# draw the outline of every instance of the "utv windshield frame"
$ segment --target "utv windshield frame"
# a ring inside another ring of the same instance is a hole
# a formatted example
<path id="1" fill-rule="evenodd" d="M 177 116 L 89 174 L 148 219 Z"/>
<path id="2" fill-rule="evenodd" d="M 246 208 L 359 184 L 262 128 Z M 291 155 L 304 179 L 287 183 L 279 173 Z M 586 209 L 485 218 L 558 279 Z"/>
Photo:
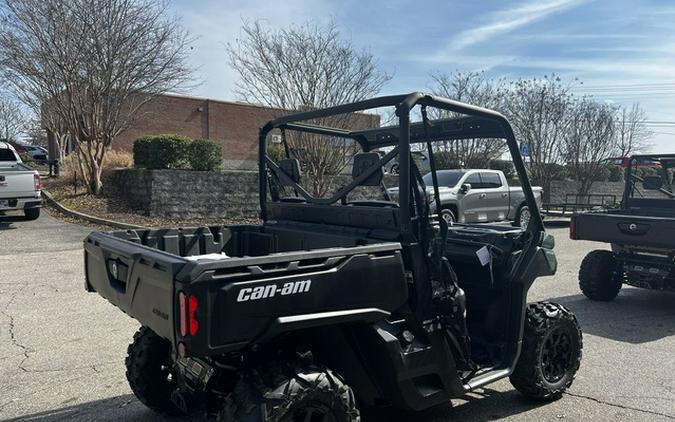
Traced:
<path id="1" fill-rule="evenodd" d="M 399 207 L 400 231 L 404 234 L 412 233 L 411 197 L 413 187 L 416 182 L 411 167 L 411 144 L 468 139 L 505 139 L 509 151 L 531 213 L 531 219 L 526 232 L 543 232 L 543 224 L 512 127 L 503 115 L 495 111 L 432 95 L 416 92 L 410 94 L 379 97 L 362 101 L 321 109 L 291 114 L 274 119 L 261 128 L 259 134 L 259 196 L 262 220 L 267 221 L 267 174 L 268 168 L 286 184 L 293 187 L 308 203 L 325 205 L 334 204 L 397 155 L 399 168 Z M 329 198 L 314 198 L 280 169 L 267 153 L 267 135 L 274 129 L 302 132 L 351 139 L 358 143 L 365 153 L 381 147 L 393 147 L 381 160 Z M 399 125 L 354 131 L 303 123 L 309 120 L 344 114 L 361 112 L 382 107 L 395 107 Z M 431 107 L 461 114 L 460 117 L 432 121 L 425 129 L 423 123 L 410 123 L 410 111 L 417 105 Z"/>

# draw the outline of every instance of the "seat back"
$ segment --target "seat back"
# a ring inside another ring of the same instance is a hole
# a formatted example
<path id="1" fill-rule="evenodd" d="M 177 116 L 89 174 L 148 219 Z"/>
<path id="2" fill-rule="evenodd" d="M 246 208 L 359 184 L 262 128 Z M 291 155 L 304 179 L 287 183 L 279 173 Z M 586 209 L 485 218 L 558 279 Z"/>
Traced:
<path id="1" fill-rule="evenodd" d="M 359 177 L 380 160 L 380 155 L 376 152 L 362 152 L 354 155 L 353 159 L 352 178 L 355 179 Z M 380 167 L 378 171 L 374 173 L 358 185 L 362 186 L 380 186 L 384 173 L 382 168 Z"/>
<path id="2" fill-rule="evenodd" d="M 283 173 L 287 175 L 291 180 L 298 184 L 301 182 L 301 177 L 302 175 L 300 165 L 298 159 L 293 158 L 281 159 L 278 164 Z M 284 182 L 284 180 L 280 180 L 281 185 L 291 185 L 288 183 Z"/>

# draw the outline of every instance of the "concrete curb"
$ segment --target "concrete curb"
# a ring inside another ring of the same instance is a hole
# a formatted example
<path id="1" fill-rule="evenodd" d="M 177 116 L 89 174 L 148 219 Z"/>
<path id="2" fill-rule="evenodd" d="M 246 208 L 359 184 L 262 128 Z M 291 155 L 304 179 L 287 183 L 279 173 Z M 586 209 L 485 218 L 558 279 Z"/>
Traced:
<path id="1" fill-rule="evenodd" d="M 114 221 L 93 216 L 69 209 L 54 199 L 52 195 L 46 190 L 42 188 L 42 194 L 46 201 L 65 214 L 75 218 L 87 221 L 92 223 L 110 226 L 121 229 L 147 229 L 147 227 Z"/>

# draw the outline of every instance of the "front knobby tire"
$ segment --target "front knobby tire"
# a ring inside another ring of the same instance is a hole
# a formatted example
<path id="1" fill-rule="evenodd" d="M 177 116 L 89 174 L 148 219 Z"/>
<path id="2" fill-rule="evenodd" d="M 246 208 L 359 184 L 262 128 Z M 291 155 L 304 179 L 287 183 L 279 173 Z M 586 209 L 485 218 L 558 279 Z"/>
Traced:
<path id="1" fill-rule="evenodd" d="M 180 410 L 172 403 L 171 395 L 176 387 L 176 379 L 172 372 L 173 366 L 170 342 L 159 336 L 147 327 L 141 327 L 134 336 L 133 342 L 128 346 L 128 355 L 125 361 L 127 369 L 126 376 L 132 391 L 141 402 L 151 409 L 159 413 L 174 414 Z"/>
<path id="2" fill-rule="evenodd" d="M 221 420 L 236 422 L 290 422 L 301 421 L 324 422 L 360 422 L 360 415 L 352 389 L 336 374 L 327 369 L 314 366 L 293 369 L 282 366 L 263 372 L 255 371 L 245 376 L 239 381 L 234 390 L 226 400 L 220 416 Z"/>
<path id="3" fill-rule="evenodd" d="M 601 250 L 596 250 L 589 253 L 582 261 L 579 273 L 579 286 L 584 295 L 590 299 L 596 301 L 611 301 L 616 298 L 622 286 L 622 278 L 623 274 L 619 264 L 611 251 Z"/>
<path id="4" fill-rule="evenodd" d="M 528 397 L 540 400 L 551 401 L 559 399 L 566 389 L 570 387 L 580 366 L 582 354 L 582 334 L 576 318 L 571 312 L 561 305 L 549 302 L 539 302 L 527 306 L 521 354 L 515 369 L 510 378 L 512 385 L 520 392 Z"/>

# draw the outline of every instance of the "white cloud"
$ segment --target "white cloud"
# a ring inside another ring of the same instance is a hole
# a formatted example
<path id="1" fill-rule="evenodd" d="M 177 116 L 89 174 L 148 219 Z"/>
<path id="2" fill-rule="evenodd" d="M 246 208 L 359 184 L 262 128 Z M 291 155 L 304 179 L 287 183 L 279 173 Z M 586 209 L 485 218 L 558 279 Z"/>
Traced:
<path id="1" fill-rule="evenodd" d="M 490 14 L 487 22 L 482 25 L 462 32 L 452 39 L 449 46 L 451 50 L 459 50 L 484 41 L 499 35 L 511 32 L 519 28 L 558 12 L 574 7 L 584 2 L 586 0 L 552 0 L 546 1 L 530 0 L 530 3 L 525 3 L 513 8 L 498 11 Z"/>

